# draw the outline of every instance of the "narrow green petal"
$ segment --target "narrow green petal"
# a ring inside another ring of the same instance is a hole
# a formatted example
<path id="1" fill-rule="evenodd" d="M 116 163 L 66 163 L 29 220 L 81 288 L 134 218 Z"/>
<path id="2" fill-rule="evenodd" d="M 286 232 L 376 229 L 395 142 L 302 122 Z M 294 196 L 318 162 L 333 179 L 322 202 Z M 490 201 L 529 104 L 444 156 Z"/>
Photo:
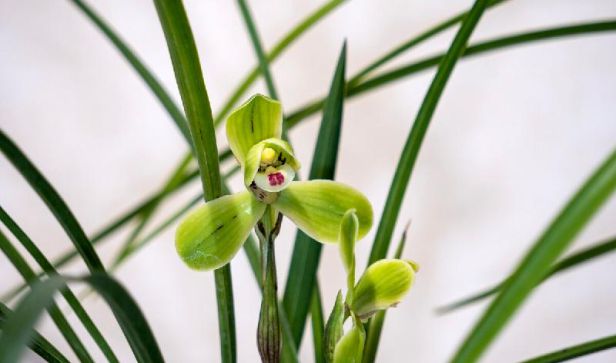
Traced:
<path id="1" fill-rule="evenodd" d="M 250 192 L 246 191 L 226 196 L 208 202 L 192 212 L 182 221 L 176 232 L 176 249 L 181 258 L 190 268 L 198 270 L 212 270 L 222 267 L 232 259 L 244 242 L 257 221 L 263 214 L 266 206 L 255 199 Z"/>
<path id="2" fill-rule="evenodd" d="M 396 259 L 384 259 L 376 262 L 369 267 L 360 279 L 354 290 L 354 297 L 351 308 L 357 315 L 363 319 L 368 318 L 378 310 L 382 310 L 395 305 L 400 302 L 410 289 L 414 280 L 415 271 L 412 264 L 407 261 Z"/>
<path id="3" fill-rule="evenodd" d="M 265 96 L 258 94 L 252 97 L 244 104 L 235 110 L 229 117 L 226 124 L 227 136 L 230 148 L 237 159 L 243 165 L 247 154 L 252 146 L 263 140 L 271 138 L 280 138 L 282 127 L 282 107 L 279 102 Z"/>
<path id="4" fill-rule="evenodd" d="M 314 180 L 302 182 L 293 182 L 279 194 L 274 206 L 297 225 L 301 230 L 317 241 L 324 243 L 338 243 L 342 218 L 349 209 L 355 209 L 358 221 L 358 239 L 363 238 L 371 228 L 373 215 L 372 206 L 365 196 L 356 190 L 344 184 L 327 180 Z"/>
<path id="5" fill-rule="evenodd" d="M 354 268 L 354 253 L 355 243 L 357 239 L 359 222 L 355 210 L 351 209 L 344 214 L 340 228 L 340 252 L 343 263 L 348 274 L 350 271 L 353 264 Z"/>
<path id="6" fill-rule="evenodd" d="M 335 347 L 342 336 L 344 319 L 344 305 L 341 292 L 339 291 L 336 298 L 335 304 L 327 321 L 324 333 L 323 341 L 325 360 L 326 363 L 332 363 L 334 360 Z"/>
<path id="7" fill-rule="evenodd" d="M 351 330 L 342 337 L 336 346 L 334 356 L 334 363 L 360 363 L 362 360 L 365 338 L 365 333 L 361 324 L 354 324 Z"/>

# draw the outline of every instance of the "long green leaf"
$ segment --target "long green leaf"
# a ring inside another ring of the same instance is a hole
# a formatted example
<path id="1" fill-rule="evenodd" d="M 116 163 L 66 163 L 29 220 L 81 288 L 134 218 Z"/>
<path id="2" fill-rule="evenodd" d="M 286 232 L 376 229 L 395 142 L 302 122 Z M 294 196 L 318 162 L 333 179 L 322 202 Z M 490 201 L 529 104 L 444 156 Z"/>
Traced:
<path id="1" fill-rule="evenodd" d="M 29 344 L 30 349 L 47 362 L 50 363 L 69 363 L 69 361 L 57 348 L 41 335 L 37 332 L 35 332 Z M 8 316 L 9 316 L 13 313 L 8 307 L 1 303 L 0 304 L 0 331 L 2 331 L 3 326 Z"/>
<path id="2" fill-rule="evenodd" d="M 323 345 L 324 333 L 324 318 L 321 295 L 318 280 L 315 284 L 311 298 L 310 311 L 312 325 L 313 341 L 314 354 L 315 358 L 315 363 L 325 363 L 325 353 Z"/>
<path id="3" fill-rule="evenodd" d="M 518 45 L 536 42 L 542 40 L 555 39 L 577 35 L 591 34 L 616 30 L 616 20 L 608 20 L 610 21 L 592 22 L 569 26 L 555 27 L 537 31 L 527 32 L 478 43 L 467 48 L 461 58 L 466 58 L 493 51 Z M 389 84 L 409 76 L 431 68 L 440 64 L 446 55 L 444 53 L 402 66 L 369 78 L 361 82 L 348 85 L 346 97 L 350 98 Z M 321 110 L 325 99 L 319 99 L 288 114 L 285 120 L 287 128 L 291 128 L 307 117 Z"/>
<path id="4" fill-rule="evenodd" d="M 69 345 L 81 362 L 94 362 L 91 356 L 76 333 L 70 325 L 65 317 L 57 305 L 53 304 L 48 307 L 49 314 L 54 322 Z M 23 278 L 31 285 L 38 282 L 34 272 L 21 255 L 0 230 L 0 249 Z M 3 350 L 0 347 L 0 363 L 4 362 Z M 8 326 L 5 326 L 3 336 L 8 333 Z M 9 360 L 9 362 L 14 362 L 18 360 Z"/>
<path id="5" fill-rule="evenodd" d="M 143 80 L 166 110 L 189 145 L 192 146 L 191 138 L 186 119 L 169 94 L 162 85 L 128 45 L 92 8 L 83 1 L 79 0 L 70 0 L 112 43 Z"/>
<path id="6" fill-rule="evenodd" d="M 616 188 L 616 149 L 586 182 L 567 204 L 529 251 L 508 280 L 505 286 L 480 319 L 459 349 L 454 358 L 454 362 L 467 362 L 477 360 L 529 295 L 534 287 L 538 285 L 549 272 L 551 267 L 591 218 L 606 201 Z"/>
<path id="7" fill-rule="evenodd" d="M 113 220 L 96 232 L 90 238 L 91 243 L 95 246 L 104 241 L 105 239 L 125 226 L 136 217 L 145 213 L 154 205 L 159 203 L 167 197 L 177 192 L 191 181 L 200 175 L 197 169 L 187 174 L 180 185 L 177 185 L 170 190 L 163 189 L 148 197 L 142 202 L 127 212 Z M 72 261 L 76 257 L 80 255 L 74 247 L 68 251 L 63 253 L 59 257 L 52 260 L 52 264 L 56 269 L 61 267 Z M 22 284 L 11 289 L 0 297 L 0 301 L 9 301 L 13 299 L 28 286 L 26 284 Z M 44 273 L 38 273 L 39 278 Z"/>
<path id="8" fill-rule="evenodd" d="M 260 71 L 265 80 L 269 95 L 272 99 L 280 100 L 271 74 L 267 57 L 263 49 L 259 35 L 247 4 L 245 0 L 237 0 L 243 18 L 250 36 L 252 44 L 258 60 Z"/>
<path id="9" fill-rule="evenodd" d="M 292 330 L 295 345 L 299 347 L 303 333 L 313 291 L 321 250 L 321 244 L 313 240 L 302 232 L 298 231 L 296 237 L 283 298 L 283 305 Z M 339 142 L 342 123 L 346 60 L 346 42 L 342 48 L 332 82 L 321 124 L 310 170 L 310 179 L 334 179 Z"/>
<path id="10" fill-rule="evenodd" d="M 616 335 L 610 336 L 569 347 L 538 357 L 527 360 L 521 363 L 555 363 L 569 360 L 605 350 L 616 347 Z"/>
<path id="11" fill-rule="evenodd" d="M 196 47 L 185 9 L 181 1 L 154 0 L 161 25 L 165 35 L 182 100 L 187 118 L 200 171 L 205 201 L 212 200 L 221 196 L 222 190 L 214 122 Z M 234 308 L 231 272 L 230 264 L 214 271 L 219 320 L 219 328 L 222 362 L 236 362 L 236 342 Z"/>
<path id="12" fill-rule="evenodd" d="M 388 194 L 385 205 L 370 254 L 368 266 L 380 259 L 385 258 L 403 199 L 423 141 L 435 110 L 449 78 L 459 58 L 464 52 L 468 40 L 485 9 L 487 0 L 477 0 L 463 21 L 449 49 L 439 65 L 438 70 L 428 90 L 419 110 L 407 139 L 392 182 Z"/>
<path id="13" fill-rule="evenodd" d="M 94 288 L 104 299 L 114 314 L 128 341 L 137 361 L 147 363 L 164 362 L 162 355 L 150 328 L 143 314 L 134 300 L 124 287 L 107 274 L 100 272 L 96 272 L 91 275 L 81 278 L 72 278 L 56 275 L 44 281 L 38 282 L 24 298 L 5 324 L 3 333 L 0 337 L 0 363 L 10 363 L 19 361 L 20 356 L 33 331 L 33 327 L 41 314 L 42 310 L 53 303 L 53 297 L 56 291 L 64 288 L 68 282 L 73 281 L 85 282 Z"/>
<path id="14" fill-rule="evenodd" d="M 82 228 L 73 214 L 57 192 L 12 140 L 0 129 L 0 149 L 8 159 L 27 181 L 45 203 L 61 225 L 73 243 L 76 249 L 83 258 L 90 271 L 104 271 L 104 268 L 91 243 Z"/>
<path id="15" fill-rule="evenodd" d="M 384 55 L 375 60 L 351 77 L 348 83 L 352 85 L 357 83 L 371 73 L 410 49 L 415 47 L 427 40 L 449 29 L 463 20 L 470 13 L 466 11 L 458 14 L 444 21 L 395 47 Z M 490 0 L 486 6 L 486 10 L 494 6 L 501 4 L 508 0 Z"/>
<path id="16" fill-rule="evenodd" d="M 580 267 L 585 263 L 594 261 L 595 258 L 602 257 L 616 250 L 616 236 L 612 238 L 576 252 L 556 263 L 542 281 L 544 282 L 554 275 L 574 267 Z M 506 280 L 493 287 L 482 291 L 471 296 L 452 303 L 437 309 L 437 313 L 444 314 L 482 300 L 499 292 L 505 284 Z"/>
<path id="17" fill-rule="evenodd" d="M 61 291 L 67 302 L 93 339 L 99 347 L 109 362 L 119 362 L 108 343 L 105 339 L 102 334 L 83 307 L 77 298 L 71 290 L 67 288 Z M 22 245 L 34 259 L 41 268 L 50 276 L 59 274 L 50 262 L 30 238 L 16 222 L 8 215 L 4 209 L 0 205 L 0 220 Z"/>

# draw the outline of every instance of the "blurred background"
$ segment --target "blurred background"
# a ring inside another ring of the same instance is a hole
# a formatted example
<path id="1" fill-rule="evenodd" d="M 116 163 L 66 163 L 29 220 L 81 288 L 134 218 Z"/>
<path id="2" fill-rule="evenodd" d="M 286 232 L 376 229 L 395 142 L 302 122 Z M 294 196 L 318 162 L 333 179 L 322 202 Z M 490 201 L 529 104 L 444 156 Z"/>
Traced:
<path id="1" fill-rule="evenodd" d="M 397 242 L 407 220 L 413 219 L 405 255 L 421 263 L 415 286 L 405 301 L 387 315 L 378 362 L 446 362 L 487 305 L 481 303 L 441 317 L 434 308 L 498 282 L 509 273 L 567 200 L 616 145 L 616 33 L 605 33 L 515 47 L 459 62 L 434 116 L 402 208 L 393 243 Z M 0 0 L 0 127 L 13 138 L 59 191 L 89 234 L 157 190 L 188 148 L 160 104 L 115 49 L 69 1 Z M 273 66 L 274 79 L 287 112 L 327 92 L 341 44 L 346 37 L 349 46 L 347 74 L 351 75 L 401 42 L 468 7 L 473 1 L 358 1 L 349 1 L 300 39 Z M 144 311 L 169 362 L 215 362 L 219 360 L 218 333 L 213 274 L 188 270 L 176 255 L 173 242 L 174 228 L 170 228 L 120 268 L 116 275 L 127 286 Z M 485 362 L 511 362 L 613 333 L 616 325 L 616 253 L 560 275 L 537 289 L 483 358 Z M 367 193 L 379 217 L 404 141 L 434 72 L 430 70 L 346 102 L 337 178 Z M 186 0 L 213 108 L 217 111 L 235 86 L 257 62 L 235 2 Z M 616 2 L 612 0 L 513 0 L 486 12 L 470 42 L 527 30 L 615 17 Z M 152 1 L 89 1 L 130 44 L 178 101 L 179 97 L 166 47 Z M 47 209 L 6 159 L 0 157 L 0 203 L 50 256 L 58 255 L 72 245 Z M 232 262 L 239 362 L 256 362 L 258 356 L 255 340 L 260 294 L 242 251 Z M 268 48 L 323 1 L 250 1 L 261 37 Z M 343 287 L 345 278 L 336 247 L 325 246 L 319 272 L 325 311 L 329 313 L 337 290 Z M 582 248 L 616 234 L 616 198 L 612 198 L 576 240 L 571 250 Z M 132 361 L 132 354 L 107 306 L 92 295 L 84 303 L 124 361 Z M 314 115 L 289 134 L 307 175 L 320 118 Z M 445 50 L 455 31 L 446 32 L 394 61 L 386 69 Z M 276 243 L 280 286 L 284 287 L 295 231 L 288 221 Z M 0 256 L 0 290 L 4 291 L 22 281 L 10 263 Z M 200 188 L 198 181 L 165 205 L 156 222 L 193 196 Z M 98 248 L 103 259 L 109 261 L 130 231 L 124 230 Z M 37 328 L 65 351 L 70 351 L 47 316 Z M 363 270 L 375 230 L 358 245 L 358 267 Z M 304 362 L 313 361 L 310 332 L 306 330 L 301 355 Z M 608 351 L 580 360 L 586 362 L 616 361 L 616 351 Z M 62 270 L 73 273 L 86 271 L 80 262 Z M 266 91 L 260 81 L 250 93 Z M 242 185 L 237 177 L 231 182 L 236 191 Z M 227 143 L 220 132 L 219 145 Z M 25 360 L 38 361 L 31 353 Z"/>

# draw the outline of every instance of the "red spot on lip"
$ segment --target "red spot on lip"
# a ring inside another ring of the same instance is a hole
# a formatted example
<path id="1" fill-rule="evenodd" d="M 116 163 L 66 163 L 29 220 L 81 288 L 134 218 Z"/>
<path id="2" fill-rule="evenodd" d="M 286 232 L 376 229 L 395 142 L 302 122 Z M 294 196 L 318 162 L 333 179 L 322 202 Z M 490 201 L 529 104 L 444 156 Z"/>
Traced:
<path id="1" fill-rule="evenodd" d="M 285 179 L 283 174 L 279 172 L 275 173 L 273 173 L 268 175 L 268 180 L 270 185 L 273 186 L 279 185 L 283 184 Z"/>

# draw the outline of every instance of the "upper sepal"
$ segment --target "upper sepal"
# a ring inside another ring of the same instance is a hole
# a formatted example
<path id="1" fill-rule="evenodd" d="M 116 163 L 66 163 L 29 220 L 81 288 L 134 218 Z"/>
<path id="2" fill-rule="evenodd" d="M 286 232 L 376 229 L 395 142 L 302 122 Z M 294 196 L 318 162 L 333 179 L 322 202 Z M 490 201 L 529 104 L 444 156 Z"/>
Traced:
<path id="1" fill-rule="evenodd" d="M 192 212 L 181 222 L 176 232 L 176 249 L 181 258 L 190 268 L 198 270 L 210 270 L 220 268 L 231 260 L 243 244 L 259 218 L 263 215 L 266 205 L 257 201 L 250 192 L 244 191 L 233 195 L 224 196 L 206 203 Z"/>
<path id="2" fill-rule="evenodd" d="M 415 272 L 414 265 L 405 260 L 395 259 L 382 259 L 370 265 L 359 280 L 354 290 L 354 297 L 351 306 L 351 310 L 363 320 L 367 319 L 377 311 L 382 310 L 395 305 L 400 302 L 410 289 L 414 280 Z"/>
<path id="3" fill-rule="evenodd" d="M 261 141 L 270 138 L 280 138 L 282 129 L 282 105 L 277 101 L 262 95 L 258 94 L 252 97 L 245 103 L 230 114 L 227 120 L 226 128 L 228 141 L 230 148 L 237 159 L 243 165 L 250 148 Z"/>
<path id="4" fill-rule="evenodd" d="M 328 180 L 294 181 L 287 188 L 280 192 L 278 198 L 273 206 L 289 218 L 304 232 L 312 238 L 322 243 L 335 243 L 339 241 L 340 228 L 343 216 L 350 209 L 354 209 L 357 215 L 358 225 L 357 239 L 362 239 L 371 228 L 373 215 L 371 204 L 362 193 L 344 184 Z"/>

